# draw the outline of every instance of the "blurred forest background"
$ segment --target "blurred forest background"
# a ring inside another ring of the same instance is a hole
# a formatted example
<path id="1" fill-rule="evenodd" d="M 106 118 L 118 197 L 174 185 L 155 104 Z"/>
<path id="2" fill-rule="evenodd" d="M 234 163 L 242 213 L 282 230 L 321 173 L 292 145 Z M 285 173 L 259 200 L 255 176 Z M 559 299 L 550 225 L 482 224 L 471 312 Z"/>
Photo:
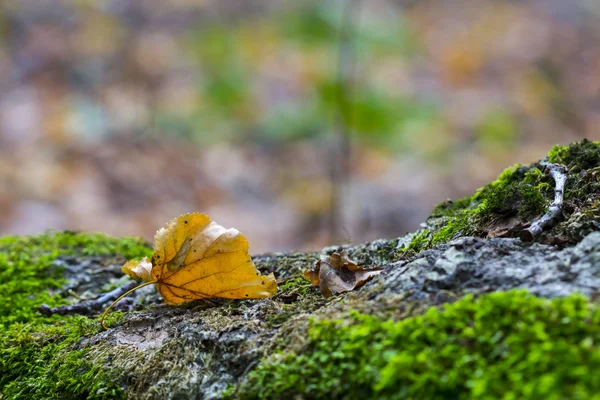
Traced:
<path id="1" fill-rule="evenodd" d="M 247 0 L 4 0 L 0 2 L 0 234 L 29 234 L 51 229 L 99 231 L 115 235 L 140 235 L 150 240 L 156 229 L 178 214 L 193 211 L 206 212 L 223 226 L 239 228 L 250 240 L 252 253 L 280 250 L 317 249 L 321 246 L 397 236 L 417 228 L 437 202 L 466 195 L 495 177 L 504 167 L 541 158 L 552 145 L 588 138 L 600 140 L 600 2 L 593 0 L 358 0 L 304 1 Z"/>

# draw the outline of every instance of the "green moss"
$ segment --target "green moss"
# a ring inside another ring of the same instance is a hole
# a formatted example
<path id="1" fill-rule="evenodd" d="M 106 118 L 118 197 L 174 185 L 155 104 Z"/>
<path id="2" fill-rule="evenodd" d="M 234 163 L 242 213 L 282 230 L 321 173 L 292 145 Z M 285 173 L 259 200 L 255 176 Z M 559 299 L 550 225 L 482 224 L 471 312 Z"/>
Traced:
<path id="1" fill-rule="evenodd" d="M 523 180 L 492 187 L 488 190 L 484 199 L 476 211 L 475 215 L 481 219 L 485 219 L 494 215 L 524 215 L 535 216 L 543 214 L 547 208 L 548 199 L 535 186 L 528 184 Z"/>
<path id="2" fill-rule="evenodd" d="M 466 209 L 471 208 L 472 203 L 475 201 L 473 196 L 469 196 L 462 199 L 454 200 L 448 200 L 437 205 L 431 212 L 430 217 L 454 217 L 459 214 Z"/>
<path id="3" fill-rule="evenodd" d="M 566 166 L 574 172 L 594 168 L 600 166 L 600 141 L 590 141 L 584 138 L 581 142 L 575 143 L 568 146 L 556 146 L 552 148 L 548 155 L 548 162 L 562 164 Z"/>
<path id="4" fill-rule="evenodd" d="M 585 199 L 598 193 L 600 189 L 600 183 L 598 181 L 596 172 L 589 174 L 586 170 L 594 170 L 600 167 L 600 142 L 595 142 L 584 140 L 575 145 L 567 146 L 556 146 L 551 150 L 549 158 L 553 161 L 567 166 L 569 173 L 565 189 L 565 200 Z"/>
<path id="5" fill-rule="evenodd" d="M 277 327 L 296 316 L 303 313 L 311 313 L 316 309 L 321 307 L 326 301 L 321 294 L 317 286 L 315 286 L 303 276 L 298 276 L 289 279 L 279 286 L 278 292 L 275 298 L 277 301 L 277 310 L 271 313 L 265 313 L 266 317 L 265 321 L 268 328 L 272 328 Z"/>
<path id="6" fill-rule="evenodd" d="M 142 240 L 133 238 L 115 239 L 101 235 L 66 233 L 52 233 L 29 237 L 0 237 L 0 393 L 8 399 L 19 398 L 36 399 L 67 398 L 116 398 L 121 391 L 115 380 L 97 364 L 86 357 L 86 351 L 77 349 L 77 344 L 85 337 L 98 332 L 98 324 L 84 317 L 43 316 L 35 310 L 42 304 L 53 306 L 64 304 L 66 300 L 56 294 L 65 282 L 62 276 L 62 270 L 55 265 L 54 260 L 59 257 L 70 256 L 80 257 L 90 255 L 96 256 L 135 258 L 149 255 L 151 251 Z M 109 318 L 113 323 L 121 317 L 121 313 L 112 313 Z"/>
<path id="7" fill-rule="evenodd" d="M 288 294 L 299 291 L 300 293 L 305 294 L 308 289 L 313 285 L 303 277 L 296 277 L 288 280 L 279 287 L 279 292 L 282 294 Z"/>
<path id="8" fill-rule="evenodd" d="M 0 238 L 0 330 L 18 322 L 23 323 L 32 321 L 41 322 L 57 321 L 61 317 L 57 316 L 50 318 L 43 317 L 36 312 L 37 308 L 43 303 L 53 306 L 64 304 L 64 299 L 52 293 L 65 283 L 61 269 L 55 266 L 54 261 L 57 257 L 77 255 L 112 256 L 118 255 L 128 258 L 137 258 L 149 255 L 150 250 L 141 239 L 134 238 L 116 239 L 97 234 L 51 233 L 29 237 L 15 237 L 9 236 Z"/>
<path id="9" fill-rule="evenodd" d="M 600 368 L 600 309 L 581 296 L 576 295 L 551 301 L 537 298 L 522 291 L 491 293 L 478 299 L 468 296 L 442 309 L 431 308 L 422 315 L 395 322 L 353 312 L 348 319 L 312 321 L 305 349 L 277 353 L 263 360 L 240 386 L 238 393 L 242 399 L 292 398 L 296 395 L 308 398 L 344 398 L 348 399 L 385 398 L 419 399 L 424 398 L 523 398 L 527 399 L 598 398 L 600 387 L 597 372 Z"/>
<path id="10" fill-rule="evenodd" d="M 472 235 L 476 233 L 476 230 L 474 229 L 470 219 L 471 214 L 467 212 L 463 212 L 462 214 L 452 219 L 444 226 L 435 233 L 432 237 L 430 244 L 435 245 L 441 243 L 445 243 L 460 236 Z"/>
<path id="11" fill-rule="evenodd" d="M 600 216 L 599 202 L 600 198 L 600 181 L 599 177 L 600 167 L 600 142 L 594 142 L 584 139 L 583 141 L 566 146 L 556 146 L 549 152 L 549 161 L 565 165 L 568 169 L 564 198 L 566 202 L 574 212 L 554 227 L 553 232 L 565 242 L 572 243 L 579 241 L 589 233 L 598 230 L 598 220 Z M 553 191 L 553 187 L 544 189 L 548 192 Z"/>
<path id="12" fill-rule="evenodd" d="M 538 169 L 524 166 L 517 164 L 503 171 L 495 181 L 476 191 L 474 195 L 455 201 L 447 201 L 435 207 L 432 212 L 428 221 L 430 238 L 426 246 L 417 247 L 421 250 L 441 243 L 445 243 L 457 237 L 470 235 L 485 236 L 486 232 L 484 227 L 492 220 L 514 215 L 521 215 L 525 218 L 534 218 L 544 213 L 549 200 L 543 192 L 537 187 L 545 177 Z M 422 241 L 421 236 L 415 239 Z"/>
<path id="13" fill-rule="evenodd" d="M 411 240 L 408 244 L 404 249 L 404 256 L 413 256 L 417 254 L 431 244 L 431 232 L 427 229 L 422 229 L 414 234 Z"/>
<path id="14" fill-rule="evenodd" d="M 286 305 L 282 305 L 279 312 L 268 315 L 266 319 L 266 325 L 268 328 L 272 328 L 280 326 L 288 320 L 295 315 L 295 307 Z"/>
<path id="15" fill-rule="evenodd" d="M 562 161 L 566 154 L 568 147 L 568 146 L 559 145 L 556 145 L 549 151 L 548 156 L 548 161 L 551 163 L 563 163 Z"/>
<path id="16" fill-rule="evenodd" d="M 228 400 L 233 399 L 235 398 L 235 394 L 237 387 L 233 384 L 229 384 L 220 394 L 220 398 L 223 400 Z"/>
<path id="17" fill-rule="evenodd" d="M 89 350 L 78 350 L 77 345 L 83 337 L 90 336 L 98 333 L 100 329 L 97 322 L 79 316 L 67 318 L 53 325 L 31 324 L 15 324 L 9 329 L 5 331 L 0 339 L 0 392 L 8 399 L 48 399 L 73 398 L 110 399 L 123 397 L 115 371 L 108 372 L 103 369 L 101 363 L 95 363 L 88 355 Z M 121 313 L 115 313 L 110 316 L 112 324 L 121 317 Z"/>
<path id="18" fill-rule="evenodd" d="M 279 279 L 302 274 L 305 269 L 319 260 L 319 253 L 270 253 L 268 254 L 252 256 L 252 259 L 258 270 L 264 273 L 274 272 Z"/>
<path id="19" fill-rule="evenodd" d="M 532 185 L 536 184 L 541 181 L 544 177 L 544 175 L 542 171 L 537 168 L 531 168 L 525 172 L 523 179 L 524 184 Z"/>
<path id="20" fill-rule="evenodd" d="M 280 326 L 288 320 L 296 315 L 307 306 L 311 307 L 316 303 L 312 300 L 317 294 L 316 287 L 313 287 L 312 283 L 303 277 L 296 277 L 288 280 L 279 287 L 277 298 L 279 301 L 284 300 L 282 305 L 281 303 L 277 312 L 268 314 L 266 318 L 266 323 L 269 328 Z"/>
<path id="21" fill-rule="evenodd" d="M 396 240 L 391 240 L 386 242 L 377 249 L 377 255 L 379 259 L 383 262 L 387 264 L 394 262 L 398 260 L 402 253 L 401 251 L 398 251 L 398 247 L 399 239 L 394 239 Z"/>
<path id="22" fill-rule="evenodd" d="M 418 252 L 440 243 L 445 243 L 457 237 L 471 235 L 485 237 L 499 235 L 518 238 L 520 230 L 530 222 L 544 214 L 554 197 L 555 182 L 551 176 L 543 172 L 543 166 L 538 164 L 524 165 L 517 164 L 503 171 L 495 181 L 479 189 L 472 195 L 459 200 L 443 202 L 433 209 L 428 220 L 427 228 L 414 238 L 409 247 L 412 251 Z M 571 208 L 579 211 L 584 218 L 578 216 L 576 221 L 570 221 L 569 217 L 562 221 L 558 221 L 546 235 L 560 236 L 560 243 L 575 243 L 598 226 L 594 223 L 600 214 L 598 207 L 600 188 L 599 170 L 600 166 L 600 142 L 582 141 L 566 146 L 555 146 L 549 153 L 548 158 L 550 162 L 565 165 L 568 169 L 564 199 L 569 202 Z"/>

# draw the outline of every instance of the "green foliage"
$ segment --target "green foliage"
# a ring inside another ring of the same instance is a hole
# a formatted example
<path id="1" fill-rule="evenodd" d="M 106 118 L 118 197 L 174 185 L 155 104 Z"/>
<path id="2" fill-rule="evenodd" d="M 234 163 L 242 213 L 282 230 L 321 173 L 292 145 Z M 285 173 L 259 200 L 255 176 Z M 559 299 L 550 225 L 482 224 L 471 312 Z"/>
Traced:
<path id="1" fill-rule="evenodd" d="M 431 308 L 423 315 L 396 322 L 352 312 L 349 319 L 312 321 L 308 344 L 302 351 L 279 352 L 267 358 L 253 370 L 239 388 L 239 396 L 245 399 L 292 398 L 297 395 L 307 398 L 384 399 L 461 398 L 520 398 L 525 399 L 598 398 L 600 387 L 597 372 L 600 368 L 600 309 L 579 295 L 550 300 L 541 299 L 522 291 L 492 293 L 475 300 L 471 295 L 441 309 Z"/>
<path id="2" fill-rule="evenodd" d="M 276 19 L 278 36 L 285 38 L 291 44 L 303 46 L 305 51 L 316 48 L 326 48 L 333 56 L 338 50 L 343 18 L 344 9 L 336 6 L 332 3 L 311 0 L 292 4 L 284 9 L 282 14 L 278 15 Z M 417 49 L 416 40 L 410 29 L 409 25 L 401 16 L 396 14 L 385 17 L 379 14 L 376 19 L 370 19 L 369 10 L 364 9 L 360 24 L 354 24 L 350 27 L 343 27 L 352 29 L 352 39 L 356 46 L 359 58 L 364 59 L 360 56 L 376 55 L 381 58 L 399 55 L 412 55 Z"/>
<path id="3" fill-rule="evenodd" d="M 100 366 L 86 360 L 85 352 L 72 349 L 82 338 L 98 332 L 98 324 L 84 317 L 42 316 L 36 310 L 42 304 L 56 306 L 65 303 L 64 299 L 52 293 L 64 284 L 61 269 L 55 266 L 54 261 L 59 256 L 122 256 L 128 258 L 137 258 L 150 255 L 151 251 L 142 240 L 133 238 L 115 239 L 101 235 L 68 233 L 52 233 L 28 237 L 0 237 L 0 393 L 10 399 L 15 398 L 40 399 L 65 398 L 66 392 L 73 398 L 116 398 L 121 391 L 111 378 L 107 377 Z M 114 321 L 122 316 L 114 312 L 109 318 Z"/>
<path id="4" fill-rule="evenodd" d="M 339 17 L 335 14 L 334 9 L 323 4 L 314 3 L 308 5 L 304 4 L 301 7 L 295 8 L 287 15 L 283 15 L 281 19 L 280 33 L 289 39 L 306 46 L 331 45 L 339 40 Z"/>
<path id="5" fill-rule="evenodd" d="M 495 112 L 486 115 L 477 128 L 477 137 L 479 145 L 491 151 L 498 151 L 499 148 L 509 148 L 515 145 L 518 139 L 516 124 L 514 120 L 514 117 L 507 113 L 501 112 Z"/>
<path id="6" fill-rule="evenodd" d="M 235 399 L 235 393 L 237 388 L 236 386 L 232 384 L 228 384 L 225 389 L 220 393 L 220 397 L 222 400 L 226 400 Z"/>
<path id="7" fill-rule="evenodd" d="M 242 66 L 242 56 L 240 52 L 240 39 L 238 34 L 222 25 L 215 24 L 206 27 L 199 33 L 199 37 L 195 39 L 201 41 L 203 45 L 195 47 L 198 57 L 206 71 L 206 78 L 202 88 L 202 92 L 215 108 L 234 114 L 238 108 L 247 101 L 249 81 L 246 70 Z"/>
<path id="8" fill-rule="evenodd" d="M 196 25 L 185 41 L 185 46 L 201 72 L 198 82 L 197 98 L 189 112 L 157 115 L 156 120 L 160 125 L 160 130 L 203 143 L 227 140 L 247 140 L 248 135 L 258 142 L 282 142 L 294 140 L 320 139 L 329 135 L 339 116 L 343 119 L 361 143 L 392 150 L 406 150 L 412 145 L 406 136 L 417 136 L 437 123 L 438 109 L 430 102 L 405 95 L 396 88 L 359 75 L 347 94 L 340 85 L 336 60 L 340 49 L 340 36 L 343 8 L 327 2 L 307 1 L 277 9 L 270 15 L 240 19 L 232 23 L 216 20 Z M 358 65 L 366 65 L 369 70 L 371 60 L 376 59 L 383 63 L 396 61 L 418 50 L 409 25 L 400 16 L 369 18 L 369 10 L 364 10 L 364 17 L 352 33 L 352 54 Z M 293 66 L 289 73 L 272 72 L 279 67 L 268 60 L 293 59 Z M 289 86 L 289 90 L 274 94 L 269 86 L 278 87 Z M 289 80 L 289 85 L 282 85 L 281 79 Z M 276 79 L 270 86 L 267 77 Z"/>
<path id="9" fill-rule="evenodd" d="M 318 102 L 313 102 L 297 100 L 274 105 L 265 111 L 260 139 L 270 142 L 284 142 L 304 139 L 318 136 L 320 132 L 326 130 L 325 120 L 321 109 Z"/>
<path id="10" fill-rule="evenodd" d="M 341 112 L 341 117 L 351 126 L 356 137 L 368 144 L 383 147 L 397 147 L 401 148 L 407 144 L 402 134 L 411 126 L 433 120 L 436 115 L 435 107 L 424 102 L 418 102 L 413 99 L 404 98 L 397 96 L 392 96 L 384 90 L 373 88 L 363 88 L 360 93 L 355 93 L 349 98 L 340 86 L 339 82 L 332 79 L 319 83 L 318 97 L 322 109 L 326 110 L 328 115 L 333 116 Z"/>

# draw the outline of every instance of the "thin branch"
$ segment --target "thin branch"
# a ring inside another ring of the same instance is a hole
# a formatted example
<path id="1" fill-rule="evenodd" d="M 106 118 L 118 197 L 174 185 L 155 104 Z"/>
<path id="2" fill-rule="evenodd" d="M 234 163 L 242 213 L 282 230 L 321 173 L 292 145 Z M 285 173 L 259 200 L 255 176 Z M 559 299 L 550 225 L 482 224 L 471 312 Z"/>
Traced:
<path id="1" fill-rule="evenodd" d="M 521 231 L 520 236 L 521 240 L 525 242 L 531 242 L 541 233 L 546 226 L 551 225 L 562 212 L 563 204 L 564 192 L 567 176 L 567 171 L 566 167 L 562 165 L 549 163 L 543 160 L 540 164 L 545 167 L 546 171 L 550 173 L 555 182 L 555 197 L 547 212 L 540 218 L 532 222 L 530 227 Z"/>
<path id="2" fill-rule="evenodd" d="M 135 291 L 148 285 L 157 283 L 156 279 L 153 281 L 145 282 L 130 289 L 121 294 L 118 298 L 111 303 L 109 307 L 105 309 L 105 310 L 102 314 L 100 319 L 100 323 L 102 327 L 104 330 L 108 330 L 108 328 L 104 323 L 105 318 L 110 310 L 111 309 L 122 299 L 127 296 L 131 293 Z"/>
<path id="3" fill-rule="evenodd" d="M 354 89 L 354 82 L 356 51 L 354 42 L 355 32 L 360 10 L 360 0 L 346 0 L 343 7 L 340 31 L 337 65 L 336 99 L 337 104 L 336 125 L 337 140 L 333 149 L 335 156 L 331 158 L 331 169 L 332 191 L 330 207 L 330 232 L 332 240 L 336 239 L 343 217 L 342 213 L 343 209 L 344 188 L 348 185 L 350 179 L 351 151 L 351 130 L 353 122 L 352 109 L 352 97 Z"/>
<path id="4" fill-rule="evenodd" d="M 39 307 L 39 312 L 47 316 L 52 316 L 53 314 L 66 315 L 74 314 L 85 315 L 94 315 L 100 312 L 108 303 L 113 301 L 138 285 L 135 281 L 131 281 L 122 286 L 111 291 L 103 294 L 99 297 L 95 299 L 70 305 L 52 308 L 44 304 Z"/>

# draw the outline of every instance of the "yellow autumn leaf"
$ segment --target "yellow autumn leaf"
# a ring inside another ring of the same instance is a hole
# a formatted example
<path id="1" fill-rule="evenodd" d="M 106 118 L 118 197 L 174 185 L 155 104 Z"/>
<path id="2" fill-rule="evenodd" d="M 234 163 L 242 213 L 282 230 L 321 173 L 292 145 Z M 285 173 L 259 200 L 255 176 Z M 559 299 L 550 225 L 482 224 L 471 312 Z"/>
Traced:
<path id="1" fill-rule="evenodd" d="M 246 238 L 236 229 L 226 229 L 214 222 L 205 214 L 195 213 L 180 216 L 171 221 L 157 232 L 154 239 L 154 252 L 150 262 L 146 258 L 139 261 L 130 261 L 122 267 L 123 272 L 135 278 L 140 278 L 148 282 L 132 290 L 151 284 L 156 284 L 158 290 L 168 304 L 178 304 L 194 300 L 214 298 L 245 299 L 255 299 L 271 297 L 276 294 L 277 284 L 272 273 L 267 276 L 262 276 L 253 263 L 248 252 L 249 244 Z M 111 305 L 103 314 L 101 323 L 103 320 Z M 130 292 L 115 301 L 113 305 Z"/>
<path id="2" fill-rule="evenodd" d="M 169 304 L 176 304 L 198 299 L 211 298 L 230 298 L 234 299 L 271 297 L 276 293 L 277 285 L 273 275 L 261 276 L 254 265 L 248 252 L 249 245 L 247 240 L 237 229 L 227 229 L 210 220 L 208 216 L 198 213 L 181 216 L 171 221 L 155 235 L 154 246 L 154 254 L 152 258 L 152 278 L 157 281 L 158 290 Z"/>

